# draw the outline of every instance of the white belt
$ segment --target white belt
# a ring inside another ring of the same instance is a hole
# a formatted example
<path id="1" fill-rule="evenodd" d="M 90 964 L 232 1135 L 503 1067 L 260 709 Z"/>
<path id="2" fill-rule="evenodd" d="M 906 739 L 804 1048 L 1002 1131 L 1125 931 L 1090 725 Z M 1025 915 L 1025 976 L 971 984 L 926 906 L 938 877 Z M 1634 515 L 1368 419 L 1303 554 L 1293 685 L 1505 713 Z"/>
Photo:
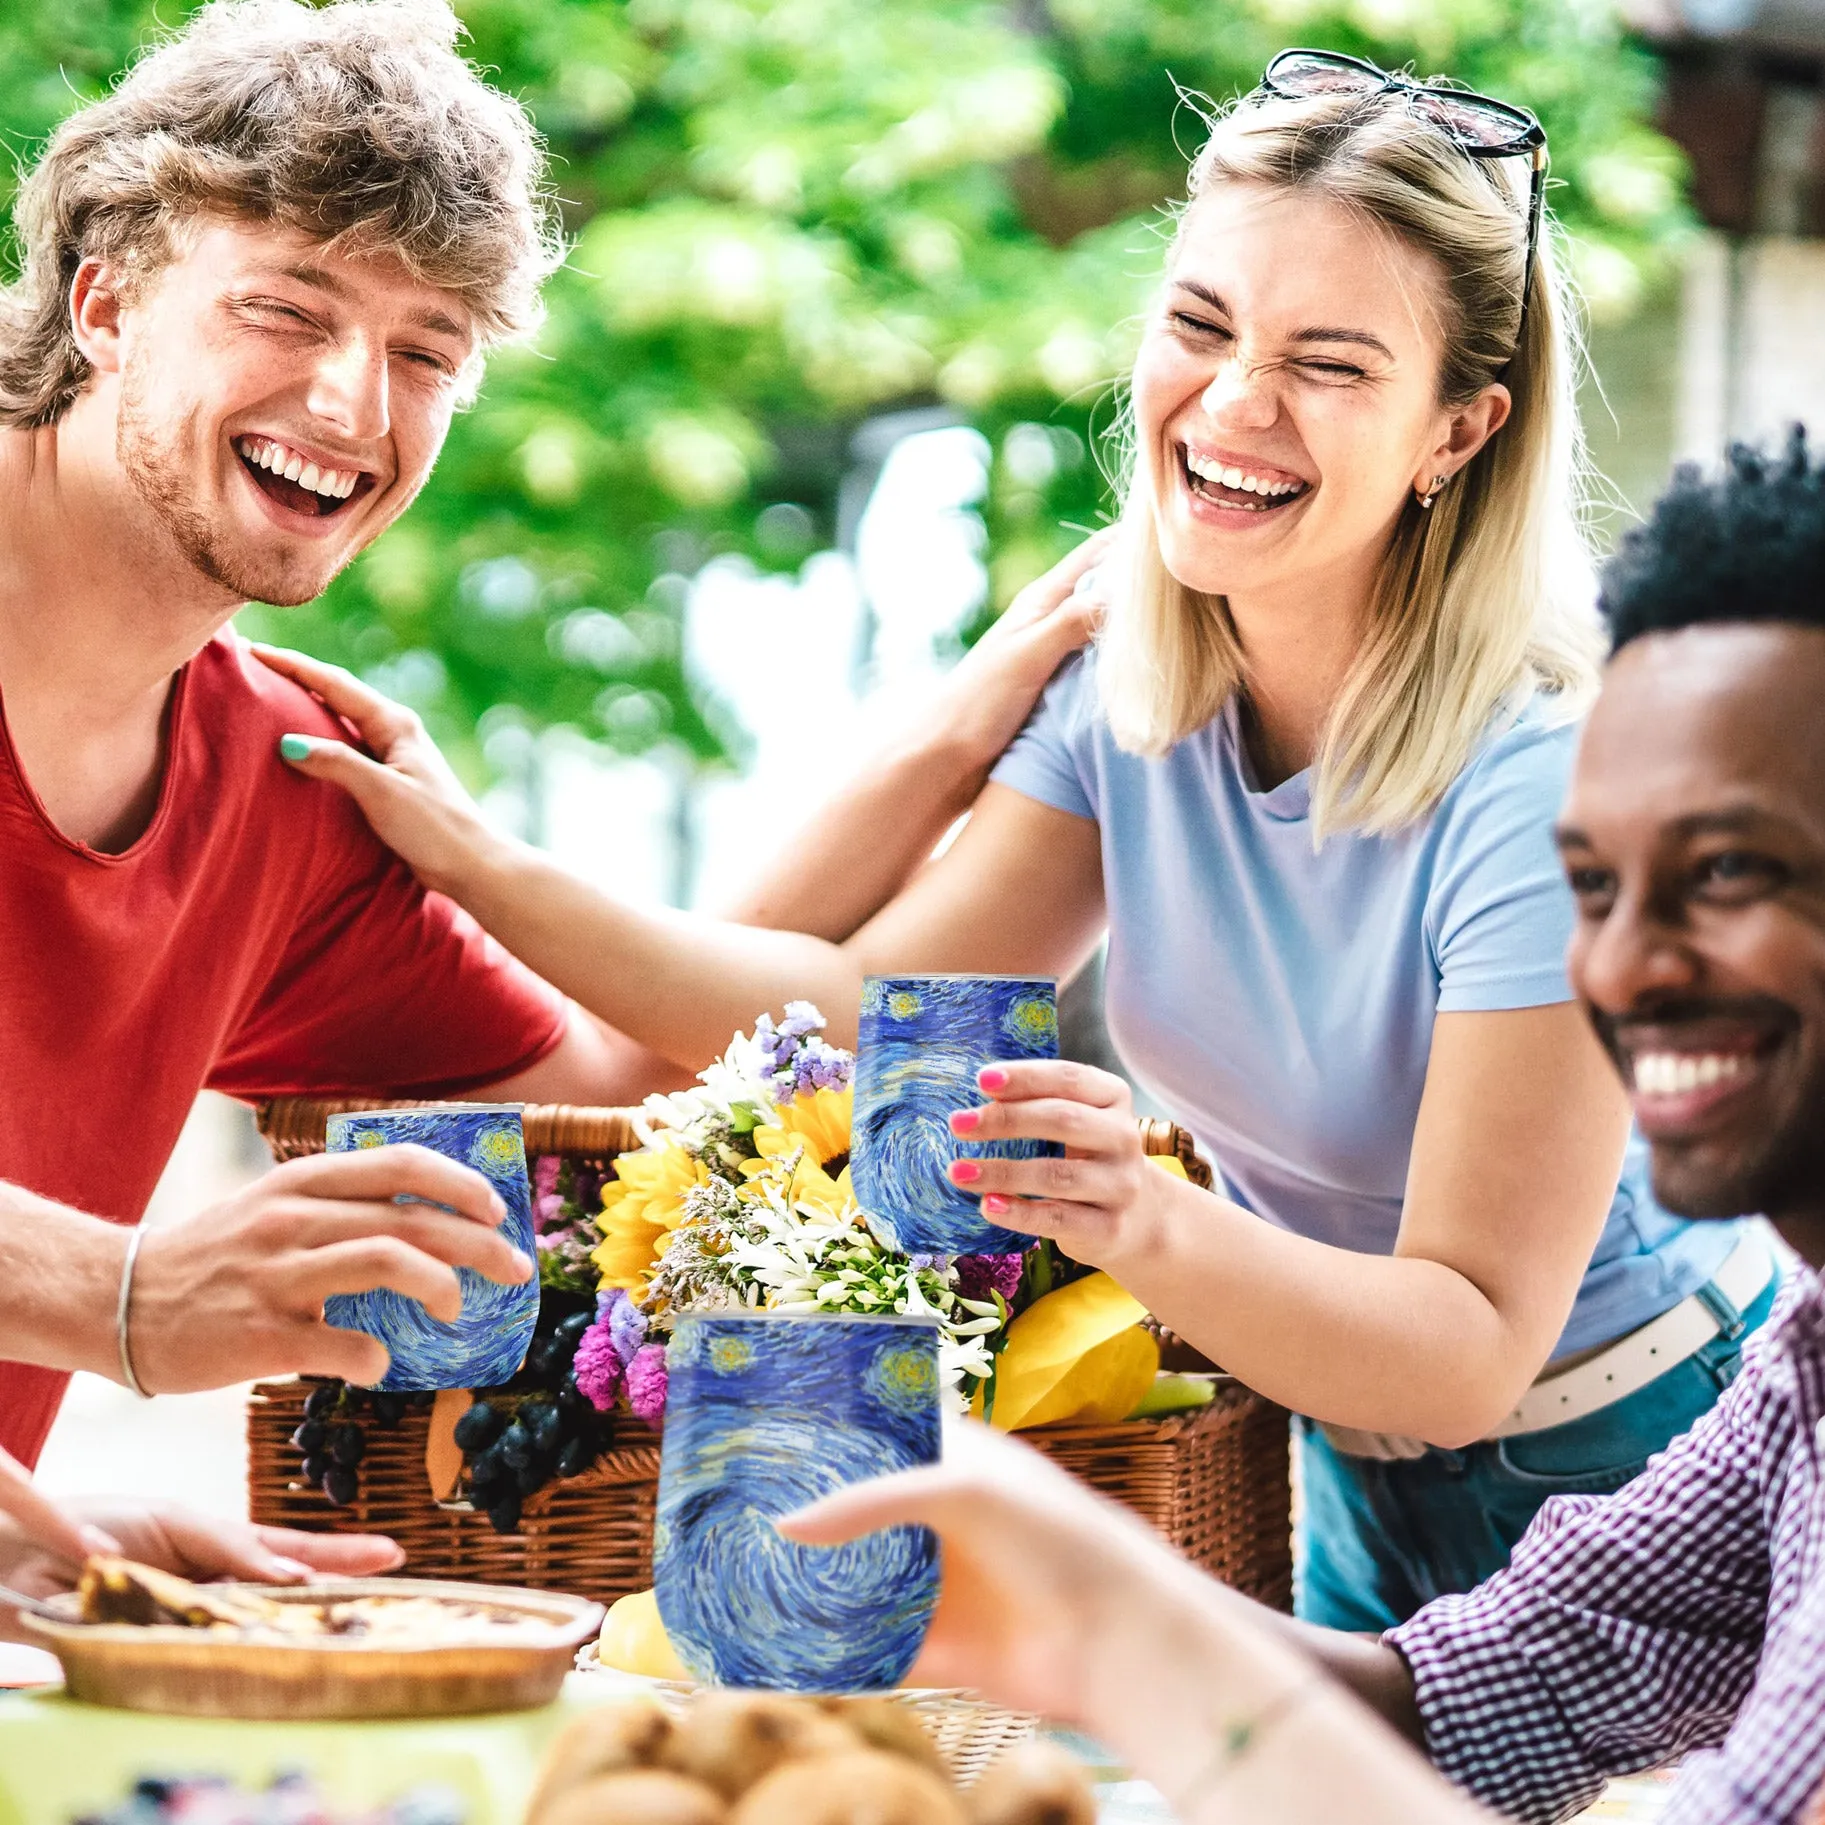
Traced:
<path id="1" fill-rule="evenodd" d="M 1723 1328 L 1711 1306 L 1697 1292 L 1582 1363 L 1535 1381 L 1508 1415 L 1486 1436 L 1501 1439 L 1572 1423 L 1634 1393 L 1691 1356 L 1720 1334 Z M 1779 1268 L 1759 1224 L 1750 1226 L 1707 1285 L 1741 1313 L 1753 1305 Z M 1348 1455 L 1385 1460 L 1409 1459 L 1424 1455 L 1429 1448 L 1420 1440 L 1322 1424 L 1321 1429 L 1334 1447 Z"/>

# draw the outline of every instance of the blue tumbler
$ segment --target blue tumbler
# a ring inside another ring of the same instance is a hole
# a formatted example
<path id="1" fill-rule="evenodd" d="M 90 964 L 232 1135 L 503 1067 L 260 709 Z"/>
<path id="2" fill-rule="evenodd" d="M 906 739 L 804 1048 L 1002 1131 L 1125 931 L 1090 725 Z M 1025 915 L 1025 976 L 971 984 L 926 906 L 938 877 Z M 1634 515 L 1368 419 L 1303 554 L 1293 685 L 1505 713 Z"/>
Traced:
<path id="1" fill-rule="evenodd" d="M 392 1360 L 378 1390 L 394 1392 L 491 1387 L 506 1383 L 520 1367 L 533 1338 L 539 1306 L 537 1277 L 523 1285 L 505 1286 L 469 1268 L 457 1268 L 463 1298 L 460 1316 L 450 1324 L 431 1317 L 421 1302 L 384 1288 L 326 1298 L 324 1315 L 331 1326 L 365 1332 L 386 1344 Z M 459 1104 L 419 1109 L 380 1110 L 331 1116 L 328 1123 L 328 1152 L 339 1153 L 410 1141 L 476 1169 L 489 1181 L 508 1207 L 501 1235 L 530 1258 L 537 1259 L 520 1108 L 516 1106 Z"/>
<path id="2" fill-rule="evenodd" d="M 947 1169 L 959 1156 L 1020 1160 L 1063 1155 L 1062 1145 L 1034 1140 L 962 1142 L 950 1132 L 949 1115 L 983 1101 L 976 1080 L 979 1069 L 996 1060 L 1053 1059 L 1059 1055 L 1056 983 L 1052 978 L 975 975 L 867 977 L 864 984 L 855 1071 L 851 1171 L 858 1204 L 876 1238 L 901 1254 L 953 1255 L 1019 1253 L 1033 1237 L 986 1221 L 977 1198 L 951 1182 Z"/>
<path id="3" fill-rule="evenodd" d="M 655 1594 L 664 1628 L 680 1660 L 700 1683 L 817 1693 L 887 1690 L 902 1683 L 922 1644 L 938 1594 L 940 1547 L 927 1528 L 895 1526 L 831 1548 L 787 1542 L 772 1521 L 850 1483 L 937 1461 L 941 1432 L 937 1326 L 925 1319 L 765 1312 L 682 1314 L 667 1349 L 668 1386 L 654 1537 Z"/>

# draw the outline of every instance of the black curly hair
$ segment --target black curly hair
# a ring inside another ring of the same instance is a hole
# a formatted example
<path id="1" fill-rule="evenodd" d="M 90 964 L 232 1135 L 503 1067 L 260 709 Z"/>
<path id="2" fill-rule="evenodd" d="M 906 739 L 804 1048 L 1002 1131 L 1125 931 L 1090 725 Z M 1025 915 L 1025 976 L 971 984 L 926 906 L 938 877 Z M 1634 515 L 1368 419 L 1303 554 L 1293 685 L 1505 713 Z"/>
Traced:
<path id="1" fill-rule="evenodd" d="M 1641 636 L 1703 624 L 1782 622 L 1825 630 L 1825 463 L 1812 460 L 1804 428 L 1796 424 L 1778 455 L 1739 443 L 1731 447 L 1722 476 L 1708 479 L 1694 466 L 1682 465 L 1644 524 L 1628 532 L 1604 570 L 1600 604 L 1609 624 L 1614 652 Z"/>

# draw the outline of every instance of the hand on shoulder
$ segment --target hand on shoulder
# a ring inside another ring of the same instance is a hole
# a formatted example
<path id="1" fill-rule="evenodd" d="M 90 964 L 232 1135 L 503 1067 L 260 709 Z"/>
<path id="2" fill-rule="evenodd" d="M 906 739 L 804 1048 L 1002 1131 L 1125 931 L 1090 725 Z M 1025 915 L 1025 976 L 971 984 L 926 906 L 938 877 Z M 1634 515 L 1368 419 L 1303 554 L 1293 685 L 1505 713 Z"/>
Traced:
<path id="1" fill-rule="evenodd" d="M 264 665 L 304 688 L 357 734 L 367 753 L 351 743 L 291 732 L 279 742 L 280 756 L 299 773 L 340 786 L 354 798 L 381 841 L 401 857 L 427 887 L 459 897 L 462 880 L 503 842 L 489 829 L 474 802 L 414 712 L 369 687 L 346 670 L 291 651 L 258 645 L 251 649 Z"/>

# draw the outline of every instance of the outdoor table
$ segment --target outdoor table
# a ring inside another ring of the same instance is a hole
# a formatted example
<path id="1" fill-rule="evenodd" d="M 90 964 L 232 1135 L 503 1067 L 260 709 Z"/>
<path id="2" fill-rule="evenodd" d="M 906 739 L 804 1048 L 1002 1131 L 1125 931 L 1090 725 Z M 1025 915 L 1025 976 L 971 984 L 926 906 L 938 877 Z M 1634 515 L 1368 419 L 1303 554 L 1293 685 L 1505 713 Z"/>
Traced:
<path id="1" fill-rule="evenodd" d="M 0 1693 L 0 1825 L 70 1825 L 76 1817 L 118 1805 L 136 1779 L 149 1775 L 220 1774 L 257 1788 L 290 1769 L 308 1772 L 337 1811 L 357 1811 L 392 1799 L 415 1787 L 436 1786 L 454 1792 L 465 1804 L 466 1825 L 519 1825 L 544 1747 L 562 1724 L 578 1711 L 643 1689 L 643 1682 L 607 1673 L 571 1675 L 556 1703 L 537 1711 L 495 1716 L 343 1722 L 243 1722 L 148 1715 L 76 1704 L 55 1691 Z M 1083 1738 L 1061 1738 L 1090 1764 L 1098 1784 L 1103 1825 L 1171 1825 L 1171 1816 L 1153 1789 L 1127 1778 Z"/>

